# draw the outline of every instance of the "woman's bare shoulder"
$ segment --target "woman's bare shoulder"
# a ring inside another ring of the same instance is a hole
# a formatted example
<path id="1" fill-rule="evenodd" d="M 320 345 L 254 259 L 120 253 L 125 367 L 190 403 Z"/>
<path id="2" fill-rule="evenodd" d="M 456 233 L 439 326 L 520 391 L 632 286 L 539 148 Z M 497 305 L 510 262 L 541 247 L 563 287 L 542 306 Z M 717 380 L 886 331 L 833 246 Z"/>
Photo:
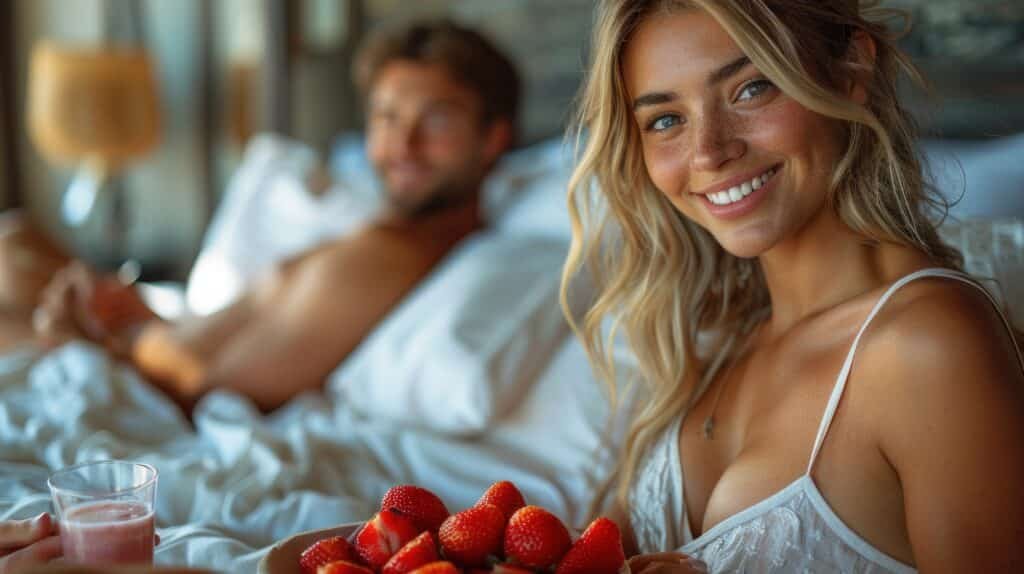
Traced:
<path id="1" fill-rule="evenodd" d="M 1001 564 L 1021 559 L 1019 543 L 1024 494 L 1018 486 L 1024 478 L 1024 447 L 1019 439 L 1024 431 L 1024 378 L 1011 337 L 991 302 L 977 287 L 950 280 L 922 279 L 903 287 L 881 311 L 866 333 L 857 356 L 850 384 L 859 389 L 861 411 L 883 457 L 898 475 L 915 558 L 922 571 L 949 567 L 950 571 L 964 571 L 964 564 L 976 559 Z M 980 568 L 986 571 L 1010 571 L 1001 566 Z"/>
<path id="2" fill-rule="evenodd" d="M 871 327 L 874 332 L 873 338 L 884 340 L 884 348 L 876 344 L 873 352 L 888 358 L 888 365 L 901 364 L 913 374 L 953 368 L 956 372 L 967 369 L 973 372 L 996 372 L 1019 373 L 1020 369 L 1016 356 L 1012 335 L 1006 328 L 997 309 L 980 288 L 960 281 L 941 278 L 925 278 L 912 282 L 896 292 L 887 304 L 880 311 Z"/>
<path id="3" fill-rule="evenodd" d="M 1004 400 L 1019 403 L 1024 387 L 1024 378 L 1011 335 L 993 304 L 979 288 L 959 281 L 937 278 L 927 278 L 912 282 L 897 292 L 881 310 L 864 336 L 854 369 L 861 384 L 870 386 L 879 408 L 898 418 L 930 415 L 922 408 L 926 402 L 941 410 L 944 406 L 972 404 L 981 406 Z"/>

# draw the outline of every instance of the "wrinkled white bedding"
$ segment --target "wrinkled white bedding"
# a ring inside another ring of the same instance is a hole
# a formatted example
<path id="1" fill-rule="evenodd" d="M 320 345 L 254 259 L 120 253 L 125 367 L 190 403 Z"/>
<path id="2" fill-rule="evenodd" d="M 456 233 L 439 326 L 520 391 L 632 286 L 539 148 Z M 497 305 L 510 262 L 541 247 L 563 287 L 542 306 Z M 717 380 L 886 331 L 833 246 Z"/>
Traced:
<path id="1" fill-rule="evenodd" d="M 162 395 L 141 382 L 130 369 L 112 362 L 96 347 L 74 343 L 44 355 L 30 350 L 2 357 L 0 366 L 0 518 L 24 517 L 50 508 L 45 479 L 51 470 L 89 459 L 116 458 L 146 461 L 160 471 L 157 508 L 158 528 L 163 540 L 156 554 L 157 564 L 185 564 L 232 572 L 252 572 L 270 543 L 298 532 L 368 518 L 388 486 L 413 482 L 434 489 L 453 510 L 470 505 L 490 483 L 504 478 L 517 482 L 529 501 L 546 506 L 576 525 L 582 522 L 595 477 L 592 455 L 598 452 L 605 423 L 606 401 L 588 371 L 583 350 L 568 337 L 527 398 L 482 436 L 462 439 L 367 418 L 319 393 L 304 394 L 270 417 L 261 417 L 245 399 L 223 391 L 207 396 L 197 409 L 194 430 Z"/>
<path id="2" fill-rule="evenodd" d="M 298 532 L 369 518 L 387 487 L 412 482 L 435 490 L 453 511 L 471 505 L 493 481 L 513 479 L 530 501 L 553 510 L 574 525 L 581 525 L 598 471 L 594 460 L 606 425 L 607 403 L 582 351 L 563 322 L 556 295 L 567 243 L 564 233 L 540 233 L 535 227 L 548 219 L 565 229 L 561 148 L 552 143 L 505 164 L 517 177 L 503 177 L 487 197 L 509 200 L 531 190 L 534 201 L 522 225 L 505 220 L 467 241 L 384 321 L 334 375 L 325 392 L 304 394 L 270 417 L 261 417 L 244 398 L 223 391 L 209 395 L 197 406 L 194 429 L 162 395 L 145 384 L 128 368 L 112 362 L 96 347 L 76 343 L 45 354 L 32 349 L 0 356 L 0 519 L 25 517 L 51 508 L 45 480 L 50 471 L 86 460 L 113 458 L 147 461 L 159 470 L 157 521 L 163 541 L 156 554 L 157 563 L 199 566 L 230 572 L 252 572 L 270 543 Z M 306 197 L 298 177 L 312 160 L 303 146 L 269 137 L 254 142 L 213 224 L 189 288 L 213 308 L 230 300 L 250 277 L 288 254 L 337 234 L 372 210 L 355 208 L 359 196 L 346 192 L 317 199 Z"/>

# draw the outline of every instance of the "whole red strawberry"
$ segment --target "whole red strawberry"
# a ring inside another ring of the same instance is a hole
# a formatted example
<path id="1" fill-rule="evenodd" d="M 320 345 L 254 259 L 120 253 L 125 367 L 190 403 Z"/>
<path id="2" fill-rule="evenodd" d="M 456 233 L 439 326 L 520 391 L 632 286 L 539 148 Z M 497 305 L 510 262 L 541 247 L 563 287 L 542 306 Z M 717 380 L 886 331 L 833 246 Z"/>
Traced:
<path id="1" fill-rule="evenodd" d="M 319 567 L 334 561 L 345 560 L 353 561 L 357 560 L 357 554 L 351 544 L 342 536 L 320 540 L 308 547 L 300 556 L 299 564 L 303 574 L 316 574 Z"/>
<path id="2" fill-rule="evenodd" d="M 625 558 L 619 528 L 612 520 L 601 516 L 592 522 L 563 558 L 557 567 L 556 574 L 617 574 L 625 562 Z"/>
<path id="3" fill-rule="evenodd" d="M 355 546 L 360 558 L 368 565 L 375 570 L 380 570 L 393 555 L 421 532 L 412 519 L 397 511 L 386 509 L 377 513 L 371 520 L 366 523 L 356 536 Z"/>
<path id="4" fill-rule="evenodd" d="M 405 574 L 414 570 L 419 567 L 438 560 L 439 558 L 435 541 L 432 532 L 425 531 L 404 546 L 389 559 L 382 569 L 382 574 Z"/>
<path id="5" fill-rule="evenodd" d="M 427 489 L 411 485 L 403 485 L 390 488 L 381 501 L 381 509 L 395 509 L 405 514 L 413 519 L 421 529 L 436 533 L 444 521 L 450 514 L 448 510 L 440 498 Z"/>
<path id="6" fill-rule="evenodd" d="M 352 562 L 351 561 L 335 561 L 321 566 L 316 570 L 315 574 L 375 574 L 370 569 Z"/>
<path id="7" fill-rule="evenodd" d="M 418 568 L 409 574 L 459 574 L 459 570 L 451 562 L 445 561 L 437 561 Z"/>
<path id="8" fill-rule="evenodd" d="M 514 513 L 508 522 L 505 533 L 504 548 L 506 558 L 518 564 L 531 568 L 543 569 L 553 565 L 561 559 L 571 546 L 571 538 L 566 528 L 557 517 L 542 508 L 535 506 L 527 506 Z"/>
<path id="9" fill-rule="evenodd" d="M 512 482 L 507 481 L 503 481 L 492 484 L 475 505 L 492 504 L 500 508 L 508 520 L 516 511 L 525 506 L 525 501 L 522 495 Z"/>
<path id="10" fill-rule="evenodd" d="M 489 503 L 479 506 L 475 506 L 455 514 L 448 518 L 442 525 L 439 531 L 440 544 L 446 557 L 455 561 L 465 567 L 474 567 L 483 566 L 489 555 L 500 553 L 505 523 L 505 517 L 499 508 Z"/>

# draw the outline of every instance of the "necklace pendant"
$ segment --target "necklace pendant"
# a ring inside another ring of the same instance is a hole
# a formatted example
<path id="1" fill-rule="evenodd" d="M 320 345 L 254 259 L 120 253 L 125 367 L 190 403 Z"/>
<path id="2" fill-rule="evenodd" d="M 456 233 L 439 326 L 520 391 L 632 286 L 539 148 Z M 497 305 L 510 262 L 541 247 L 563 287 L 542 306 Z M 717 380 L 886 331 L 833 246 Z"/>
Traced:
<path id="1" fill-rule="evenodd" d="M 714 421 L 713 416 L 708 416 L 705 420 L 703 424 L 702 432 L 704 440 L 713 440 L 713 435 Z"/>

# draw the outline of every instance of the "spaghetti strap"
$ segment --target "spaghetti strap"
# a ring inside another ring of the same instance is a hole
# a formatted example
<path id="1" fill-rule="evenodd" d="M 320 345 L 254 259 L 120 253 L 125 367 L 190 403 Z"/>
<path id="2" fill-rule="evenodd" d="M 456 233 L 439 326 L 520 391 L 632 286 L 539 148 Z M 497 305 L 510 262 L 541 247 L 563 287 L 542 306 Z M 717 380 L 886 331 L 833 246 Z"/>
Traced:
<path id="1" fill-rule="evenodd" d="M 944 268 L 927 268 L 907 275 L 895 282 L 880 298 L 857 333 L 841 369 L 823 415 L 815 440 L 813 448 L 805 474 L 810 475 L 833 419 L 847 382 L 860 339 L 874 318 L 892 295 L 905 285 L 917 279 L 925 277 L 938 277 L 957 280 L 975 287 L 983 292 L 996 309 L 1011 338 L 1016 351 L 1019 364 L 1024 370 L 1024 356 L 1013 335 L 1013 328 L 995 298 L 984 287 L 964 273 Z"/>

